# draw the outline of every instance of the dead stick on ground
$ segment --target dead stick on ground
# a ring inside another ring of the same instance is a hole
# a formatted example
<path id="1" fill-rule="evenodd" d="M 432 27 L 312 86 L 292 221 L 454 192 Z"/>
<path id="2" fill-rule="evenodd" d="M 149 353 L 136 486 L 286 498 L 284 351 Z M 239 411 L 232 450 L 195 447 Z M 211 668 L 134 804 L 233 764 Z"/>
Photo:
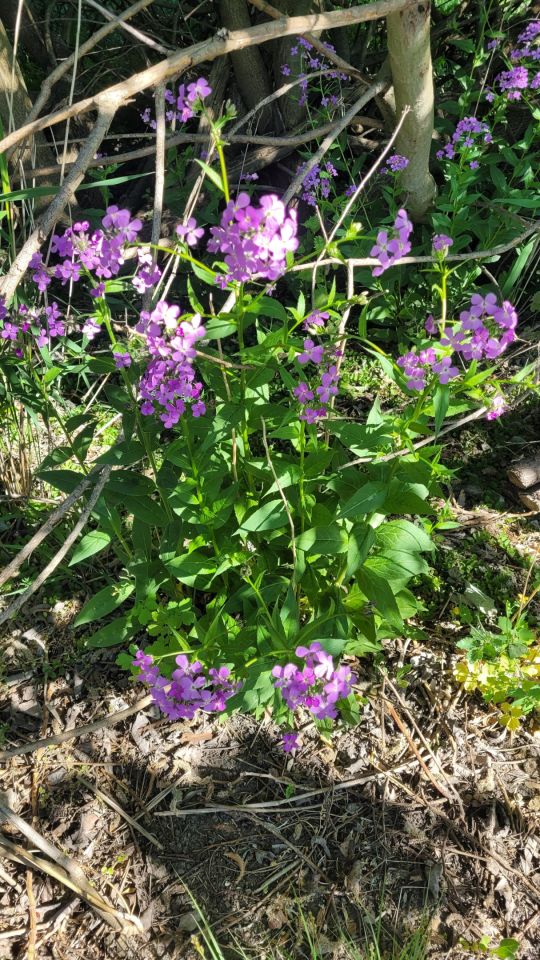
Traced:
<path id="1" fill-rule="evenodd" d="M 134 915 L 124 913 L 116 909 L 102 897 L 97 890 L 90 885 L 85 878 L 84 887 L 71 877 L 68 872 L 56 863 L 35 856 L 32 852 L 13 842 L 6 837 L 0 835 L 0 855 L 24 866 L 28 869 L 37 870 L 46 874 L 61 883 L 85 901 L 116 931 L 130 934 L 141 933 L 143 929 L 141 921 Z"/>
<path id="2" fill-rule="evenodd" d="M 10 580 L 41 543 L 64 517 L 83 494 L 87 488 L 101 471 L 104 468 L 100 465 L 96 467 L 88 474 L 82 480 L 72 492 L 49 516 L 41 527 L 15 557 L 0 573 L 0 587 Z"/>
<path id="3" fill-rule="evenodd" d="M 29 598 L 40 588 L 61 562 L 85 526 L 96 503 L 109 477 L 112 467 L 106 466 L 102 468 L 102 473 L 83 510 L 76 524 L 65 540 L 61 547 L 52 559 L 23 593 L 18 596 L 5 610 L 0 613 L 0 625 L 5 622 L 22 608 Z"/>
<path id="4" fill-rule="evenodd" d="M 15 757 L 29 754 L 41 749 L 59 745 L 70 740 L 95 732 L 106 727 L 112 726 L 149 707 L 153 703 L 152 695 L 147 695 L 137 701 L 132 706 L 111 714 L 96 721 L 76 727 L 69 728 L 61 733 L 14 748 L 8 750 L 0 751 L 0 762 L 5 762 Z"/>

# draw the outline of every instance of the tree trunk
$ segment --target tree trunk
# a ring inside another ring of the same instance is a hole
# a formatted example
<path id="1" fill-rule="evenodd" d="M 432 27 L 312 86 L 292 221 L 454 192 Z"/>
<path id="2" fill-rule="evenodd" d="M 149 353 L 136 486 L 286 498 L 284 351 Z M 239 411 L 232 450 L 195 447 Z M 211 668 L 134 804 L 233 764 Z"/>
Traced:
<path id="1" fill-rule="evenodd" d="M 250 110 L 263 99 L 271 94 L 271 86 L 269 76 L 261 53 L 258 47 L 251 46 L 230 54 L 237 83 L 244 102 Z M 252 26 L 247 4 L 247 0 L 219 0 L 220 19 L 223 26 L 231 31 L 248 28 Z M 272 113 L 271 104 L 260 110 L 254 119 L 254 127 L 260 132 L 264 132 L 270 125 L 272 121 Z"/>
<path id="2" fill-rule="evenodd" d="M 434 123 L 434 93 L 430 41 L 430 0 L 423 0 L 387 17 L 388 52 L 393 81 L 397 120 L 405 107 L 411 107 L 396 141 L 396 151 L 409 159 L 409 164 L 400 177 L 404 197 L 403 203 L 412 219 L 420 220 L 431 206 L 436 194 L 435 182 L 429 171 L 429 161 Z"/>
<path id="3" fill-rule="evenodd" d="M 0 22 L 0 117 L 5 134 L 22 126 L 32 106 L 20 68 L 13 56 L 13 50 L 1 21 Z M 15 148 L 8 159 L 20 163 L 29 179 L 33 168 L 39 166 L 54 166 L 55 158 L 43 133 L 39 132 L 20 147 Z M 50 181 L 46 180 L 45 185 Z"/>

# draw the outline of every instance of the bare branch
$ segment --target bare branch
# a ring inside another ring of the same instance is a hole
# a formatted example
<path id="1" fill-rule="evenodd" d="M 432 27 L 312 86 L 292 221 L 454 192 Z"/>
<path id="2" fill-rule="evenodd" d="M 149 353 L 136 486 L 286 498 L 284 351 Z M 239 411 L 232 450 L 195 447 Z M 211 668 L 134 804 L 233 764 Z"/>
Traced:
<path id="1" fill-rule="evenodd" d="M 379 0 L 374 2 L 344 10 L 337 10 L 324 14 L 315 14 L 302 17 L 285 18 L 230 33 L 227 37 L 223 38 L 218 34 L 208 40 L 179 51 L 166 59 L 99 93 L 23 126 L 0 141 L 0 152 L 7 150 L 37 131 L 56 124 L 75 115 L 80 116 L 116 98 L 119 106 L 141 91 L 152 88 L 169 79 L 180 75 L 190 68 L 197 66 L 201 63 L 215 60 L 219 56 L 257 44 L 265 43 L 281 37 L 302 34 L 312 30 L 330 30 L 338 27 L 381 18 L 408 6 L 413 0 Z"/>

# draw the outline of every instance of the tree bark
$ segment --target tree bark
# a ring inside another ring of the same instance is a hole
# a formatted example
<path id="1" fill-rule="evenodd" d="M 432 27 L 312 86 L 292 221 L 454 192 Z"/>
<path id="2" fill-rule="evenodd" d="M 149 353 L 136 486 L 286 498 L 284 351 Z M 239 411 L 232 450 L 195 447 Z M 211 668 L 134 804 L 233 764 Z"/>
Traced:
<path id="1" fill-rule="evenodd" d="M 24 125 L 32 104 L 19 66 L 13 55 L 13 50 L 3 25 L 0 20 L 0 117 L 5 134 Z M 29 177 L 34 166 L 53 165 L 56 160 L 43 133 L 39 132 L 25 143 L 23 147 L 12 151 L 8 158 L 19 162 Z"/>
<path id="2" fill-rule="evenodd" d="M 270 79 L 260 50 L 255 45 L 242 50 L 231 52 L 231 61 L 238 86 L 244 103 L 250 109 L 271 93 Z M 249 28 L 252 24 L 246 0 L 220 0 L 220 19 L 224 27 L 230 30 L 237 30 Z M 272 121 L 272 107 L 266 106 L 258 113 L 255 119 L 256 128 L 260 133 L 269 128 Z"/>
<path id="3" fill-rule="evenodd" d="M 409 163 L 401 176 L 401 185 L 404 195 L 403 203 L 412 219 L 419 220 L 424 216 L 432 204 L 436 194 L 435 182 L 429 170 L 429 161 L 434 123 L 434 92 L 430 40 L 430 0 L 418 2 L 387 16 L 388 52 L 393 81 L 397 118 L 406 106 L 410 109 L 396 142 L 396 151 L 409 159 Z"/>

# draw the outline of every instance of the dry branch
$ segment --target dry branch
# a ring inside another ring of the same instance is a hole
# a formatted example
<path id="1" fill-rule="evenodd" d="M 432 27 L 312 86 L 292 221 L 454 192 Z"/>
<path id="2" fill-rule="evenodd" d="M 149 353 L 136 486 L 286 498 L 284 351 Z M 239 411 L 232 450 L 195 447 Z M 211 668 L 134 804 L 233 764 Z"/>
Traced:
<path id="1" fill-rule="evenodd" d="M 29 586 L 19 595 L 12 602 L 5 610 L 0 613 L 0 625 L 5 622 L 22 608 L 26 602 L 43 584 L 61 562 L 85 526 L 109 476 L 112 468 L 111 466 L 105 466 L 77 522 L 62 544 L 60 548 L 52 559 Z"/>
<path id="2" fill-rule="evenodd" d="M 0 141 L 0 152 L 7 150 L 37 131 L 61 122 L 70 117 L 82 115 L 116 98 L 119 106 L 140 92 L 152 88 L 169 79 L 180 75 L 189 69 L 231 52 L 274 40 L 281 37 L 304 33 L 311 30 L 330 30 L 339 27 L 381 18 L 407 7 L 412 0 L 379 0 L 375 2 L 345 10 L 338 10 L 325 14 L 286 18 L 233 32 L 224 38 L 218 34 L 207 40 L 175 53 L 166 59 L 101 92 L 25 125 Z"/>
<path id="3" fill-rule="evenodd" d="M 314 29 L 323 30 L 378 18 L 407 6 L 412 0 L 379 0 L 379 2 L 343 11 L 285 19 L 234 32 L 224 38 L 220 35 L 176 53 L 159 63 L 104 91 L 24 126 L 0 141 L 0 151 L 9 149 L 39 130 L 93 109 L 98 109 L 98 116 L 94 127 L 60 191 L 39 221 L 36 230 L 31 234 L 0 284 L 0 293 L 9 303 L 28 266 L 31 259 L 63 212 L 107 132 L 117 110 L 136 93 L 158 86 L 167 80 L 204 61 L 213 60 L 222 55 L 291 34 L 301 34 Z M 357 101 L 354 112 L 360 109 L 380 81 L 367 91 L 365 101 Z"/>

